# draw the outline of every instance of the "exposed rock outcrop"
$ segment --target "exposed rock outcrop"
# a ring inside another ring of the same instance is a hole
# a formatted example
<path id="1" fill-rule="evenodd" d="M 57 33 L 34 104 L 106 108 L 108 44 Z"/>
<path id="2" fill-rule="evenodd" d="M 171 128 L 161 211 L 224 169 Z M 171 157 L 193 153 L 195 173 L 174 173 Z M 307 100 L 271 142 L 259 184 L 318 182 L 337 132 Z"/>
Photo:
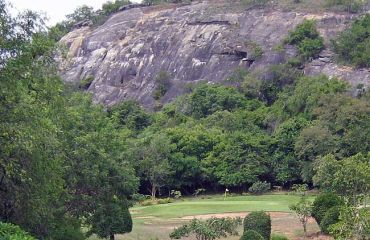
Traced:
<path id="1" fill-rule="evenodd" d="M 243 10 L 235 3 L 209 3 L 205 2 L 188 5 L 172 5 L 132 8 L 128 8 L 112 16 L 101 26 L 95 29 L 90 26 L 84 26 L 71 32 L 61 40 L 68 48 L 68 59 L 61 62 L 62 76 L 66 82 L 77 83 L 87 78 L 94 79 L 88 90 L 93 93 L 95 101 L 109 106 L 125 99 L 136 99 L 150 109 L 154 106 L 153 92 L 155 91 L 156 78 L 161 71 L 166 71 L 171 77 L 171 87 L 161 101 L 166 103 L 183 92 L 186 84 L 203 81 L 218 83 L 228 77 L 236 68 L 240 67 L 255 71 L 260 71 L 270 64 L 279 64 L 296 54 L 295 48 L 289 46 L 280 51 L 276 50 L 288 33 L 292 29 L 305 18 L 317 19 L 319 30 L 327 42 L 352 21 L 353 16 L 328 13 L 317 15 L 313 14 L 266 9 L 255 9 Z M 306 65 L 306 74 L 325 74 L 345 79 L 355 86 L 360 83 L 370 85 L 369 69 L 360 70 L 339 66 L 334 62 L 332 53 L 325 51 L 318 59 Z M 260 46 L 264 50 L 261 58 L 253 59 L 250 43 Z"/>

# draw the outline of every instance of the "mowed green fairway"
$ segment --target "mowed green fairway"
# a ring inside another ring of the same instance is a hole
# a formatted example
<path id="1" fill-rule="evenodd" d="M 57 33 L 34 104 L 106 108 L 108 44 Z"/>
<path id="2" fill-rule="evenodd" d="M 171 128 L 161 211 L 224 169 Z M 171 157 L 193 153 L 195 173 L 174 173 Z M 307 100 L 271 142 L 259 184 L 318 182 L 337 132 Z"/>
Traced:
<path id="1" fill-rule="evenodd" d="M 257 211 L 261 210 L 275 212 L 289 212 L 289 204 L 295 203 L 299 200 L 299 196 L 280 194 L 272 194 L 274 195 L 250 196 L 240 196 L 224 198 L 220 196 L 215 196 L 203 199 L 199 198 L 190 198 L 167 204 L 131 208 L 133 218 L 152 217 L 163 219 L 180 218 L 186 216 L 191 216 L 195 215 L 224 213 L 241 212 Z M 312 201 L 314 198 L 312 195 Z"/>
<path id="2" fill-rule="evenodd" d="M 285 213 L 281 216 L 272 216 L 276 232 L 285 232 L 285 225 L 290 232 L 290 236 L 301 236 L 300 224 L 293 214 L 290 214 L 289 205 L 299 201 L 299 197 L 283 193 L 273 194 L 257 196 L 239 196 L 229 197 L 225 199 L 222 195 L 207 196 L 195 198 L 184 198 L 173 203 L 149 206 L 136 206 L 130 209 L 133 219 L 134 225 L 133 230 L 130 234 L 122 235 L 117 235 L 117 239 L 138 240 L 169 240 L 168 234 L 176 227 L 186 222 L 195 217 L 201 218 L 201 215 L 212 214 L 223 214 L 219 216 L 226 217 L 228 212 L 231 216 L 235 216 L 235 213 L 244 213 L 239 216 L 245 216 L 248 212 L 262 210 L 272 212 Z M 314 232 L 318 231 L 316 223 L 309 225 L 309 231 Z M 239 237 L 231 237 L 227 239 L 233 240 L 239 239 Z M 309 197 L 313 201 L 315 197 L 313 195 Z"/>

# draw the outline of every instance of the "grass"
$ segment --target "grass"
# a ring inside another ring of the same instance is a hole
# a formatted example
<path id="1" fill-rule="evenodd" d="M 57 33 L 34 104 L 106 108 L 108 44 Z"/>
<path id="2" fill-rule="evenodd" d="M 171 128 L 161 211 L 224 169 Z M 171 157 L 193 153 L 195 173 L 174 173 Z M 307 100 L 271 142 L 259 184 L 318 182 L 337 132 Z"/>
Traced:
<path id="1" fill-rule="evenodd" d="M 214 196 L 209 199 L 190 198 L 167 204 L 132 208 L 131 210 L 133 218 L 141 218 L 149 216 L 162 219 L 180 218 L 185 216 L 189 216 L 207 214 L 242 212 L 257 211 L 261 210 L 275 212 L 290 212 L 289 205 L 298 201 L 300 197 L 292 195 L 272 194 L 271 195 L 251 196 L 241 196 L 229 197 L 225 200 L 222 196 Z"/>

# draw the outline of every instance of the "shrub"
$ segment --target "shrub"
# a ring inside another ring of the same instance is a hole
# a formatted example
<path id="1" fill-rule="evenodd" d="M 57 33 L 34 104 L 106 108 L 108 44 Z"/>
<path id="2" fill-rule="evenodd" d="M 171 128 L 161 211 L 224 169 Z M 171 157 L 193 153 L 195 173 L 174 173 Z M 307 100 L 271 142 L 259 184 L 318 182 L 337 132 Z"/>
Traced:
<path id="1" fill-rule="evenodd" d="M 154 98 L 155 100 L 159 100 L 166 94 L 169 89 L 171 84 L 170 79 L 170 75 L 166 72 L 165 71 L 161 71 L 158 75 L 155 80 L 156 84 L 156 88 L 154 92 Z"/>
<path id="2" fill-rule="evenodd" d="M 370 48 L 368 47 L 370 43 L 370 14 L 366 14 L 366 15 L 354 22 L 350 28 L 339 35 L 339 36 L 333 43 L 334 51 L 338 54 L 339 60 L 352 64 L 358 67 L 370 67 Z"/>
<path id="3" fill-rule="evenodd" d="M 147 198 L 147 196 L 142 194 L 136 193 L 132 195 L 132 200 L 136 202 L 144 202 Z"/>
<path id="4" fill-rule="evenodd" d="M 324 49 L 324 45 L 322 37 L 318 37 L 320 38 L 312 39 L 305 39 L 299 44 L 298 48 L 300 55 L 304 58 L 302 59 L 316 58 L 318 57 L 320 52 Z"/>
<path id="5" fill-rule="evenodd" d="M 171 190 L 171 197 L 176 198 L 174 199 L 179 199 L 182 195 L 181 191 Z"/>
<path id="6" fill-rule="evenodd" d="M 335 206 L 326 211 L 325 215 L 321 221 L 320 226 L 321 231 L 326 234 L 329 234 L 329 227 L 334 224 L 336 224 L 339 220 L 340 210 L 340 206 Z"/>
<path id="7" fill-rule="evenodd" d="M 271 231 L 271 220 L 270 215 L 269 215 L 262 211 L 255 211 L 257 212 L 252 212 L 244 218 L 244 232 L 246 232 L 250 230 L 253 230 L 257 232 L 262 235 L 264 239 L 268 240 L 270 239 Z"/>
<path id="8" fill-rule="evenodd" d="M 301 58 L 305 60 L 317 57 L 320 51 L 324 49 L 324 43 L 323 39 L 320 35 L 316 27 L 316 22 L 312 20 L 305 20 L 294 29 L 294 30 L 290 32 L 288 37 L 286 38 L 285 42 L 289 44 L 296 45 L 298 48 L 299 53 Z"/>
<path id="9" fill-rule="evenodd" d="M 287 240 L 289 239 L 285 236 L 283 235 L 279 235 L 276 234 L 272 235 L 271 240 Z"/>
<path id="10" fill-rule="evenodd" d="M 330 193 L 323 193 L 316 197 L 316 198 L 313 203 L 312 214 L 312 216 L 316 221 L 320 226 L 322 220 L 329 209 L 335 206 L 337 206 L 342 205 L 342 201 L 336 194 Z"/>
<path id="11" fill-rule="evenodd" d="M 241 223 L 241 218 L 211 218 L 204 221 L 198 220 L 199 219 L 194 219 L 187 223 L 175 229 L 170 235 L 170 239 L 179 239 L 194 234 L 196 239 L 209 240 L 213 240 L 229 236 L 234 236 L 238 235 L 237 228 Z"/>
<path id="12" fill-rule="evenodd" d="M 249 188 L 249 192 L 253 193 L 254 194 L 260 194 L 265 193 L 271 189 L 271 184 L 266 182 L 267 181 L 263 182 L 260 181 L 253 183 L 251 187 Z"/>
<path id="13" fill-rule="evenodd" d="M 240 239 L 241 240 L 264 240 L 264 237 L 263 239 L 262 235 L 257 232 L 253 230 L 249 230 L 245 232 L 244 233 Z"/>
<path id="14" fill-rule="evenodd" d="M 157 204 L 166 204 L 174 202 L 175 201 L 171 198 L 166 198 L 162 199 L 158 199 L 157 201 Z"/>
<path id="15" fill-rule="evenodd" d="M 0 222 L 0 239 L 3 240 L 36 240 L 35 238 L 30 235 L 26 232 L 22 230 L 19 226 L 8 223 L 6 223 Z"/>

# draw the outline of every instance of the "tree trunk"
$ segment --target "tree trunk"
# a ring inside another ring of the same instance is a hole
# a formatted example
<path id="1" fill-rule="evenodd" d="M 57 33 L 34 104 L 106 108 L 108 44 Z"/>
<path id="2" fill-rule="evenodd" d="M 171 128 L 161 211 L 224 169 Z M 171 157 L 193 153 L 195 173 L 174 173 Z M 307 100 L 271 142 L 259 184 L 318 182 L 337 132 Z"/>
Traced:
<path id="1" fill-rule="evenodd" d="M 152 200 L 155 200 L 156 196 L 156 194 L 157 188 L 155 184 L 152 184 L 151 193 Z"/>
<path id="2" fill-rule="evenodd" d="M 306 239 L 307 233 L 307 222 L 305 222 L 303 223 L 304 235 L 304 239 Z"/>
<path id="3" fill-rule="evenodd" d="M 111 234 L 110 236 L 110 240 L 114 240 L 115 239 L 114 234 Z"/>

